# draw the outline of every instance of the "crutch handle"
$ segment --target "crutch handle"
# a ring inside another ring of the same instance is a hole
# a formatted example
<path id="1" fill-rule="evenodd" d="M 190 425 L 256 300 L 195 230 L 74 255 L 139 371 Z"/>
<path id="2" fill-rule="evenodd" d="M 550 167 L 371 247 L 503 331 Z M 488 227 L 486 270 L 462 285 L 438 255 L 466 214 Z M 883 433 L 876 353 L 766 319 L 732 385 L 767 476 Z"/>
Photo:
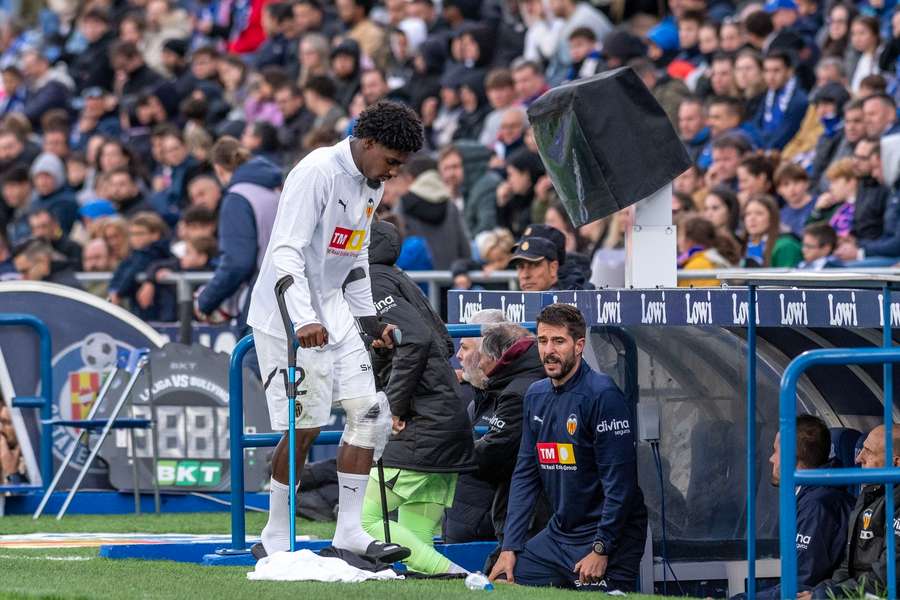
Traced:
<path id="1" fill-rule="evenodd" d="M 282 321 L 287 339 L 287 364 L 289 368 L 296 368 L 296 348 L 297 342 L 292 320 L 291 319 L 286 305 L 285 294 L 288 288 L 292 285 L 294 281 L 292 275 L 286 275 L 276 282 L 275 289 L 276 299 Z M 295 395 L 295 381 L 288 381 L 287 397 L 291 397 Z"/>

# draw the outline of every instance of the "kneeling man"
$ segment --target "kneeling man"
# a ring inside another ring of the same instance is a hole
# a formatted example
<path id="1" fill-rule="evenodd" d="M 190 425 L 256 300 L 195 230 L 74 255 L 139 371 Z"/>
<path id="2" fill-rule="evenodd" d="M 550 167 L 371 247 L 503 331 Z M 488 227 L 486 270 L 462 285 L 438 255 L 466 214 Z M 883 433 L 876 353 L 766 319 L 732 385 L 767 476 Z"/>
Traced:
<path id="1" fill-rule="evenodd" d="M 624 592 L 635 591 L 646 537 L 647 514 L 642 493 L 638 485 L 632 409 L 610 376 L 592 370 L 583 359 L 586 329 L 582 315 L 572 305 L 554 304 L 543 309 L 537 320 L 538 351 L 548 377 L 531 385 L 524 399 L 522 439 L 512 480 L 502 551 L 489 577 L 531 586 L 550 586 Z M 546 528 L 525 542 L 535 497 L 543 489 L 554 512 Z"/>

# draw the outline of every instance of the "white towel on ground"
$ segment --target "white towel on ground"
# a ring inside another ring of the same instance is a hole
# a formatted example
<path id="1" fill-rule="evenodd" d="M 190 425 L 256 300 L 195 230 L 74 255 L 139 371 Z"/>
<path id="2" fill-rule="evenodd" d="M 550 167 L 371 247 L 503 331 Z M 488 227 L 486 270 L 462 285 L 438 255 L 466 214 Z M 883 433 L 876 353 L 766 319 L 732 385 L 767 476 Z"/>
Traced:
<path id="1" fill-rule="evenodd" d="M 404 579 L 389 568 L 379 572 L 365 571 L 352 566 L 339 558 L 319 556 L 306 548 L 292 553 L 283 551 L 277 552 L 258 561 L 253 571 L 247 573 L 247 578 L 251 580 L 340 582 L 352 583 L 370 580 Z"/>

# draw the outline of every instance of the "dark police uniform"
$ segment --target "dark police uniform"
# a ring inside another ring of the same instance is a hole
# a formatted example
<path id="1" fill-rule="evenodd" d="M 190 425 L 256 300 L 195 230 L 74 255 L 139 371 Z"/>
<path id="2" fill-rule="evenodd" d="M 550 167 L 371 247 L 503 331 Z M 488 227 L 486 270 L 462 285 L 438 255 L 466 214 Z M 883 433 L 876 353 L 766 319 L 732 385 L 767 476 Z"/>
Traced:
<path id="1" fill-rule="evenodd" d="M 513 576 L 520 585 L 574 587 L 582 589 L 634 591 L 646 537 L 647 512 L 637 480 L 635 443 L 632 412 L 622 393 L 609 376 L 594 371 L 582 360 L 575 375 L 564 386 L 554 387 L 548 378 L 533 384 L 525 395 L 522 439 L 511 486 L 503 549 L 518 552 Z M 580 584 L 573 566 L 592 552 L 594 542 L 602 542 L 610 559 L 604 579 L 596 584 Z M 554 512 L 547 527 L 530 540 L 525 541 L 534 501 L 542 487 Z"/>

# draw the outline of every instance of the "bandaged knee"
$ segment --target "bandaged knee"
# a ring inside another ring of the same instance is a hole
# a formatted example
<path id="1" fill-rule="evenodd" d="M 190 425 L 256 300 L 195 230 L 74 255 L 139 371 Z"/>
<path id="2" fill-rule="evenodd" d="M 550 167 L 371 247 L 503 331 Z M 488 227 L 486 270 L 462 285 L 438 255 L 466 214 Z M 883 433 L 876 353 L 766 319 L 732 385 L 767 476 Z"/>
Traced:
<path id="1" fill-rule="evenodd" d="M 342 443 L 375 451 L 375 460 L 380 458 L 391 432 L 392 419 L 389 403 L 386 396 L 383 392 L 379 392 L 375 395 L 342 400 L 341 404 L 346 414 L 346 422 L 342 438 Z"/>

